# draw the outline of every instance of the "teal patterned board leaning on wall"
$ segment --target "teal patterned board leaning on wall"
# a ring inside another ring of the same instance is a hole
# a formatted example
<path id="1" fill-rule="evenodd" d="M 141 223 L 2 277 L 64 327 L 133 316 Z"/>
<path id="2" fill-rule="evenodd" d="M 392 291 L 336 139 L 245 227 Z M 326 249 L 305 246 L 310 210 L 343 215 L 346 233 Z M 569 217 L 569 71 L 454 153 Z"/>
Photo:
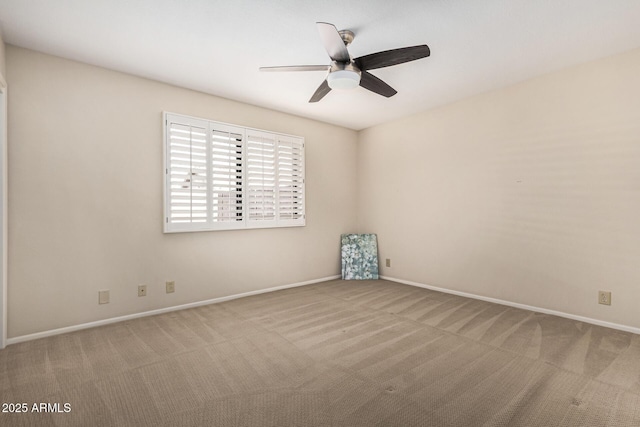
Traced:
<path id="1" fill-rule="evenodd" d="M 378 273 L 379 269 L 378 265 L 377 238 L 376 234 L 341 234 L 341 241 L 342 269 L 342 280 L 369 280 L 378 279 Z"/>

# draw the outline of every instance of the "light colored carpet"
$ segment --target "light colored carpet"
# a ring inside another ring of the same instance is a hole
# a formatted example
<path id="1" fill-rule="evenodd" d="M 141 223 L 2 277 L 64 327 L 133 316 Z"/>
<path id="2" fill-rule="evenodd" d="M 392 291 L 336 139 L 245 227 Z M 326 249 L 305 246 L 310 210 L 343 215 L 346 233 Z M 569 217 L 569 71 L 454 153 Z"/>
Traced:
<path id="1" fill-rule="evenodd" d="M 616 426 L 640 426 L 640 336 L 560 318 L 459 297 L 385 281 L 343 281 L 337 280 L 175 312 L 9 346 L 0 352 L 0 401 L 4 403 L 70 403 L 71 413 L 0 414 L 1 426 L 35 425 L 82 426 L 120 425 L 141 426 Z"/>

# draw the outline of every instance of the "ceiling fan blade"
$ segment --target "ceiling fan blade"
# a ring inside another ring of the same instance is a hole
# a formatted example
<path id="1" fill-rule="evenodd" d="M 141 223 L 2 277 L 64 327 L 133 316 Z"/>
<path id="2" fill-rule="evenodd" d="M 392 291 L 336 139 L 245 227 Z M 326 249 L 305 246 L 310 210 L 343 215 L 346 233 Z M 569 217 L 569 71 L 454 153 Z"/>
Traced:
<path id="1" fill-rule="evenodd" d="M 355 59 L 354 62 L 362 71 L 386 67 L 396 65 L 415 60 L 427 57 L 430 55 L 430 48 L 426 45 L 420 45 L 418 46 L 408 47 L 389 50 L 366 55 Z"/>
<path id="2" fill-rule="evenodd" d="M 365 71 L 362 71 L 360 83 L 360 86 L 373 92 L 386 97 L 390 97 L 396 94 L 397 91 L 380 79 L 373 75 Z"/>
<path id="3" fill-rule="evenodd" d="M 331 91 L 331 89 L 328 84 L 327 80 L 325 79 L 322 83 L 317 89 L 309 101 L 309 103 L 314 103 L 319 101 L 327 94 Z"/>
<path id="4" fill-rule="evenodd" d="M 335 26 L 331 24 L 322 22 L 317 22 L 317 26 L 324 46 L 331 59 L 340 62 L 350 62 L 350 56 L 343 40 Z"/>
<path id="5" fill-rule="evenodd" d="M 275 72 L 286 71 L 328 71 L 330 67 L 329 65 L 302 65 L 298 66 L 283 66 L 261 67 L 258 69 L 261 71 Z"/>

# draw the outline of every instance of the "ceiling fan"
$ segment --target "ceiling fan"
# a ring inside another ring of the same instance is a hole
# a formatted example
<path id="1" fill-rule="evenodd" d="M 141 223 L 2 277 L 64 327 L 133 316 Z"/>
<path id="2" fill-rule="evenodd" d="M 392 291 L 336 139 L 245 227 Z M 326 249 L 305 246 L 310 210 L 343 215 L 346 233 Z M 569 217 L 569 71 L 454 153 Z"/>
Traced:
<path id="1" fill-rule="evenodd" d="M 369 70 L 391 66 L 427 57 L 431 54 L 428 45 L 423 45 L 394 49 L 371 54 L 352 59 L 346 47 L 354 40 L 354 33 L 348 30 L 338 31 L 334 25 L 322 22 L 316 22 L 324 46 L 332 61 L 330 65 L 311 65 L 260 67 L 260 71 L 328 71 L 328 75 L 309 100 L 310 103 L 318 102 L 333 89 L 350 89 L 359 86 L 386 97 L 394 96 L 398 91 L 367 71 Z"/>

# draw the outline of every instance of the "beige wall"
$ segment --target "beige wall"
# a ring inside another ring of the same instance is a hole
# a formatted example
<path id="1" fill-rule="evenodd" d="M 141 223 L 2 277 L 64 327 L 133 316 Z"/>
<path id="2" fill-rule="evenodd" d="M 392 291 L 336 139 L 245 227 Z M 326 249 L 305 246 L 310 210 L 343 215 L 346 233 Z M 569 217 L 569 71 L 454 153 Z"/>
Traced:
<path id="1" fill-rule="evenodd" d="M 638 305 L 640 298 L 640 95 L 640 49 L 559 72 L 360 132 L 358 146 L 358 218 L 360 232 L 378 232 L 381 259 L 392 258 L 392 268 L 381 267 L 382 275 L 640 328 Z M 613 306 L 597 305 L 598 289 L 613 291 Z"/>
<path id="2" fill-rule="evenodd" d="M 356 228 L 356 132 L 337 127 L 18 48 L 7 45 L 7 74 L 11 92 L 9 103 L 9 338 L 118 316 L 339 274 L 339 235 Z M 169 234 L 162 234 L 162 110 L 306 137 L 307 227 L 296 228 Z M 97 305 L 99 289 L 111 289 L 111 304 Z M 164 280 L 176 280 L 176 294 L 164 292 Z M 137 298 L 137 284 L 148 284 L 148 297 Z"/>

